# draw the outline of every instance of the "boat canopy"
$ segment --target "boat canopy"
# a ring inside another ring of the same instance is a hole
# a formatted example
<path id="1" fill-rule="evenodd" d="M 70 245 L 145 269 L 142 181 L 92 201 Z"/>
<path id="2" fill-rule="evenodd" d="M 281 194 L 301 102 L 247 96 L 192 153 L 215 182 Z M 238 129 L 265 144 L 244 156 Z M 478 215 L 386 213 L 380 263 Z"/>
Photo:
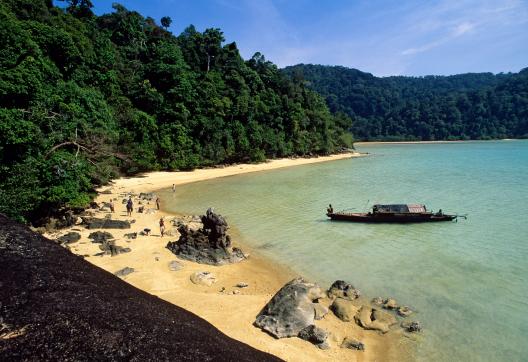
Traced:
<path id="1" fill-rule="evenodd" d="M 393 204 L 385 205 L 377 204 L 373 206 L 373 212 L 384 213 L 421 213 L 426 212 L 426 207 L 422 204 Z"/>

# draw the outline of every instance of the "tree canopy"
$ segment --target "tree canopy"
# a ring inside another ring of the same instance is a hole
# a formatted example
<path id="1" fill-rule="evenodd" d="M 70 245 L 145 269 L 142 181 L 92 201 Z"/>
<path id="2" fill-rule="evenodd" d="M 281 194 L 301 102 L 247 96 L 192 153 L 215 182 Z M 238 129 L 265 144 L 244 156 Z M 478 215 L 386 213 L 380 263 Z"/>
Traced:
<path id="1" fill-rule="evenodd" d="M 226 42 L 220 29 L 213 28 L 200 32 L 191 25 L 179 36 L 173 36 L 167 29 L 171 19 L 164 19 L 161 27 L 154 20 L 115 3 L 113 13 L 97 16 L 91 12 L 92 3 L 88 0 L 69 0 L 64 8 L 54 6 L 51 0 L 0 0 L 0 212 L 19 219 L 31 220 L 61 209 L 87 206 L 95 187 L 122 173 L 133 173 L 151 170 L 180 170 L 225 163 L 262 161 L 266 158 L 326 154 L 352 146 L 349 117 L 331 115 L 322 97 L 299 82 L 291 81 L 273 64 L 259 54 L 246 61 L 240 55 L 235 42 Z"/>
<path id="2" fill-rule="evenodd" d="M 380 78 L 358 70 L 335 66 L 301 65 L 286 68 L 283 72 L 297 82 L 302 82 L 325 97 L 327 104 L 332 112 L 343 112 L 353 119 L 352 131 L 358 140 L 446 140 L 524 138 L 528 137 L 528 68 L 514 74 L 471 73 L 449 76 L 406 77 L 398 76 Z"/>

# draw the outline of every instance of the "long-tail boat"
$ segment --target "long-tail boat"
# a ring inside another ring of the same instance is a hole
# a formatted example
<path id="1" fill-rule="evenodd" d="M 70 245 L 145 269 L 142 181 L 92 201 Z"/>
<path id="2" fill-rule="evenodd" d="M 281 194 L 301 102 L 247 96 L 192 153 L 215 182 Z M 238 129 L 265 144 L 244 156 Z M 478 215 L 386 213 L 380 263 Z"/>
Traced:
<path id="1" fill-rule="evenodd" d="M 463 215 L 453 215 L 445 214 L 440 210 L 436 212 L 427 211 L 426 205 L 420 204 L 389 204 L 387 205 L 377 204 L 372 207 L 372 211 L 367 213 L 355 213 L 344 211 L 334 212 L 331 207 L 327 211 L 327 216 L 332 220 L 359 222 L 372 223 L 410 223 L 431 222 L 450 221 L 455 220 L 459 217 L 467 217 Z"/>

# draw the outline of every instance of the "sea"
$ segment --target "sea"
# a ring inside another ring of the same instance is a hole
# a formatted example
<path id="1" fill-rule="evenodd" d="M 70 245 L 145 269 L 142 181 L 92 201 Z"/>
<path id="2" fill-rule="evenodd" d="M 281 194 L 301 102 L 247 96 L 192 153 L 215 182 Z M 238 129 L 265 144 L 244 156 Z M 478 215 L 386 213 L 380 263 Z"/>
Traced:
<path id="1" fill-rule="evenodd" d="M 178 213 L 201 214 L 209 207 L 222 214 L 236 231 L 238 241 L 279 262 L 288 265 L 301 275 L 326 287 L 338 279 L 349 281 L 367 297 L 392 297 L 415 311 L 411 318 L 419 320 L 424 328 L 410 357 L 420 361 L 528 361 L 528 141 L 522 140 L 416 144 L 362 144 L 356 149 L 368 156 L 234 176 L 179 186 L 175 192 L 164 190 L 161 195 L 167 210 Z M 330 202 L 335 210 L 367 211 L 375 203 L 423 203 L 431 210 L 468 216 L 455 222 L 398 225 L 331 222 L 324 213 Z"/>

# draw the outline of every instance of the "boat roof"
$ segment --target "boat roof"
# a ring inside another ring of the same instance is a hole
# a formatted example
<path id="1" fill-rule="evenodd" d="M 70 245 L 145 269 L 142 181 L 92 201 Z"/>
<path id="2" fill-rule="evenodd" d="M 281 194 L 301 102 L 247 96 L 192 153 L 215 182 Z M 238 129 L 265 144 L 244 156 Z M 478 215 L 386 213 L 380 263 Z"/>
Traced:
<path id="1" fill-rule="evenodd" d="M 403 213 L 419 213 L 426 212 L 426 207 L 422 204 L 377 204 L 373 206 L 376 208 L 378 212 L 382 212 Z"/>

